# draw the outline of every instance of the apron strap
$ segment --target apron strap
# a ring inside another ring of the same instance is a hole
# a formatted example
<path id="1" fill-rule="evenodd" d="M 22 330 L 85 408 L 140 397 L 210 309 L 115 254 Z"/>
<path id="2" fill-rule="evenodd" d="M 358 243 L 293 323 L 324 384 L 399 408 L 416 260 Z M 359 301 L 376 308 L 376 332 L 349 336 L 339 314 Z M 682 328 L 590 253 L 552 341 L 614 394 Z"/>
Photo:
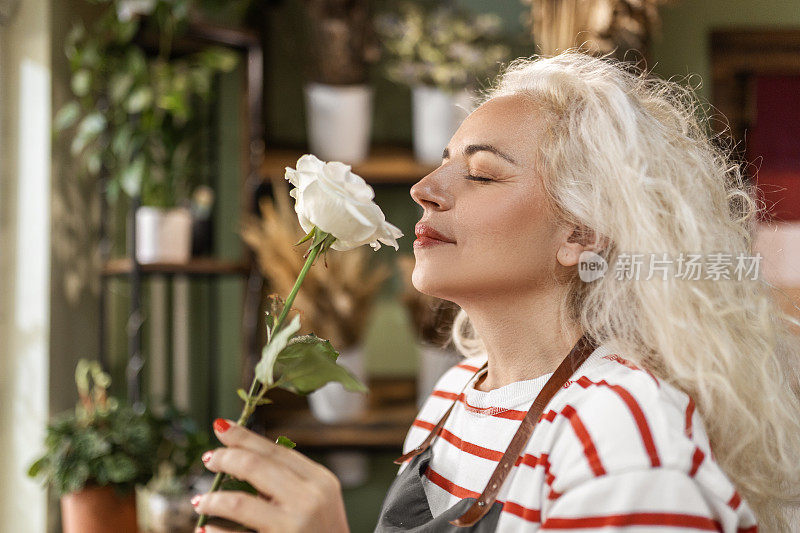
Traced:
<path id="1" fill-rule="evenodd" d="M 538 422 L 545 407 L 554 395 L 558 392 L 596 347 L 595 343 L 585 334 L 584 334 L 561 363 L 546 383 L 534 401 L 489 480 L 485 489 L 469 509 L 462 516 L 449 522 L 456 526 L 464 527 L 473 525 L 485 515 L 492 507 L 502 485 L 529 439 L 535 426 Z"/>
<path id="2" fill-rule="evenodd" d="M 429 447 L 433 440 L 439 433 L 460 397 L 460 393 L 448 409 L 440 419 L 434 428 L 430 432 L 424 441 L 417 447 L 398 458 L 394 460 L 394 464 L 402 464 L 407 460 L 423 452 Z M 467 386 L 475 376 L 488 366 L 488 361 L 479 368 L 467 382 L 462 389 L 461 394 Z"/>

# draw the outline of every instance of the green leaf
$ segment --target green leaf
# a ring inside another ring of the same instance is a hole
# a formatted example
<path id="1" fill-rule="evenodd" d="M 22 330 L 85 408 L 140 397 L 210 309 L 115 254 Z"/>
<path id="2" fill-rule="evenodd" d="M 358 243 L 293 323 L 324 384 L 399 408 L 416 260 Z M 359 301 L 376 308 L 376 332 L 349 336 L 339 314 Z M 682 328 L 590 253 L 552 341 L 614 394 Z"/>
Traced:
<path id="1" fill-rule="evenodd" d="M 267 398 L 261 398 L 256 401 L 256 405 L 264 405 L 273 403 L 273 401 L 271 399 Z"/>
<path id="2" fill-rule="evenodd" d="M 235 67 L 238 62 L 237 56 L 233 51 L 218 47 L 211 47 L 199 53 L 198 58 L 200 63 L 209 69 L 227 72 L 231 71 Z"/>
<path id="3" fill-rule="evenodd" d="M 149 86 L 140 86 L 133 90 L 133 91 L 126 101 L 125 106 L 128 113 L 135 114 L 142 112 L 145 109 L 153 102 L 153 93 Z"/>
<path id="4" fill-rule="evenodd" d="M 317 229 L 316 233 L 315 231 L 314 239 L 311 246 L 312 248 L 318 245 L 326 239 L 330 234 L 323 231 L 319 229 Z"/>
<path id="5" fill-rule="evenodd" d="M 357 392 L 368 392 L 368 388 L 363 384 L 346 368 L 336 363 L 338 354 L 329 342 L 311 334 L 296 337 L 282 352 L 276 362 L 275 368 L 281 374 L 280 387 L 296 394 L 308 394 L 330 382 L 337 382 L 342 384 L 346 390 Z"/>
<path id="6" fill-rule="evenodd" d="M 296 443 L 287 437 L 283 436 L 279 436 L 276 441 L 277 444 L 284 446 L 288 448 L 292 449 L 296 447 Z"/>
<path id="7" fill-rule="evenodd" d="M 237 394 L 246 404 L 248 401 L 248 396 L 247 392 L 243 388 L 239 388 L 238 390 L 237 388 Z"/>
<path id="8" fill-rule="evenodd" d="M 106 118 L 99 112 L 92 112 L 81 120 L 78 126 L 76 134 L 71 146 L 71 152 L 73 156 L 79 155 L 88 144 L 95 140 L 98 136 L 106 127 Z"/>
<path id="9" fill-rule="evenodd" d="M 127 482 L 135 478 L 137 471 L 136 465 L 130 457 L 119 453 L 101 458 L 106 469 L 110 480 L 115 483 L 122 483 Z"/>
<path id="10" fill-rule="evenodd" d="M 141 189 L 145 168 L 145 159 L 141 154 L 126 168 L 122 172 L 120 180 L 120 185 L 123 191 L 130 197 L 134 197 L 139 195 Z"/>
<path id="11" fill-rule="evenodd" d="M 37 460 L 31 464 L 27 472 L 28 476 L 33 478 L 37 477 L 42 470 L 45 464 L 48 459 L 47 457 L 42 457 Z"/>
<path id="12" fill-rule="evenodd" d="M 264 348 L 262 352 L 262 357 L 255 369 L 255 377 L 262 383 L 269 386 L 273 385 L 273 369 L 276 360 L 279 354 L 286 346 L 291 336 L 300 329 L 300 317 L 298 313 L 287 326 L 286 325 L 271 338 L 269 343 Z"/>
<path id="13" fill-rule="evenodd" d="M 83 97 L 87 95 L 91 87 L 91 72 L 85 69 L 81 69 L 74 73 L 71 79 L 71 87 L 74 94 L 79 97 Z"/>
<path id="14" fill-rule="evenodd" d="M 312 238 L 315 234 L 317 230 L 317 226 L 313 226 L 311 230 L 300 240 L 296 243 L 295 242 L 295 246 L 296 246 Z"/>
<path id="15" fill-rule="evenodd" d="M 109 82 L 109 94 L 111 101 L 116 104 L 123 101 L 129 94 L 133 86 L 135 79 L 133 75 L 129 72 L 122 72 L 114 75 Z"/>
<path id="16" fill-rule="evenodd" d="M 63 106 L 56 115 L 54 119 L 54 127 L 55 131 L 61 131 L 74 125 L 77 121 L 80 115 L 80 107 L 77 101 L 71 101 Z"/>

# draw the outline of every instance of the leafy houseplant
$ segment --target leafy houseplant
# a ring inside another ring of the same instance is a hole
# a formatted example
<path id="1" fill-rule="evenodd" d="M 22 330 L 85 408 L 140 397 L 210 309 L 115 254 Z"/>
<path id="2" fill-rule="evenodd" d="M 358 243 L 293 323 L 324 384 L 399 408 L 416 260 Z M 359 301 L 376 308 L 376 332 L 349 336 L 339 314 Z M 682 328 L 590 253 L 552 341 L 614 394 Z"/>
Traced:
<path id="1" fill-rule="evenodd" d="M 74 98 L 62 107 L 56 115 L 54 129 L 58 132 L 70 130 L 74 133 L 70 149 L 83 179 L 98 178 L 104 171 L 109 176 L 105 190 L 112 203 L 122 194 L 140 200 L 143 206 L 160 209 L 175 208 L 188 197 L 192 179 L 198 170 L 198 150 L 203 117 L 200 111 L 210 99 L 214 75 L 233 70 L 238 60 L 232 51 L 219 47 L 210 47 L 197 53 L 173 58 L 173 42 L 188 26 L 191 0 L 94 0 L 93 3 L 104 4 L 104 9 L 89 31 L 81 22 L 75 25 L 67 37 L 65 48 L 71 71 L 71 90 Z M 156 35 L 157 56 L 150 58 L 137 42 L 137 35 Z"/>
<path id="2" fill-rule="evenodd" d="M 510 47 L 503 43 L 500 32 L 503 23 L 496 14 L 484 14 L 474 15 L 449 3 L 412 2 L 400 1 L 393 10 L 380 12 L 375 18 L 375 26 L 384 46 L 383 71 L 389 80 L 412 87 L 414 152 L 417 159 L 426 163 L 440 163 L 443 149 L 467 113 L 455 109 L 464 106 L 467 112 L 472 110 L 471 96 L 480 81 L 496 72 L 500 61 L 510 56 Z"/>
<path id="3" fill-rule="evenodd" d="M 176 533 L 182 531 L 192 531 L 195 516 L 189 499 L 203 471 L 198 460 L 209 443 L 207 434 L 201 431 L 193 419 L 171 406 L 167 406 L 159 415 L 153 415 L 152 421 L 160 438 L 156 454 L 157 471 L 147 485 L 140 488 L 140 498 L 139 503 L 143 504 L 139 512 L 140 526 L 152 533 Z"/>
<path id="4" fill-rule="evenodd" d="M 77 365 L 75 377 L 80 399 L 74 411 L 68 411 L 54 418 L 47 427 L 46 452 L 29 467 L 28 476 L 42 478 L 60 496 L 65 532 L 98 533 L 104 531 L 136 533 L 135 485 L 150 481 L 154 471 L 159 440 L 159 434 L 149 412 L 137 413 L 133 408 L 107 396 L 106 391 L 110 383 L 109 375 L 101 371 L 98 363 L 81 360 Z"/>

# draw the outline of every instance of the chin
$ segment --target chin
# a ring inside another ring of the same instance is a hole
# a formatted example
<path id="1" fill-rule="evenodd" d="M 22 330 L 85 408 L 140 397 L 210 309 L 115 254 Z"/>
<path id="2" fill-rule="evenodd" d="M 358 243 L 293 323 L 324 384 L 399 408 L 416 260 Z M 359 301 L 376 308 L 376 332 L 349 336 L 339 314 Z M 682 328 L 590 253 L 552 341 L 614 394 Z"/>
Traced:
<path id="1" fill-rule="evenodd" d="M 433 276 L 425 275 L 421 269 L 415 267 L 412 273 L 412 284 L 416 290 L 423 294 L 436 298 L 447 300 L 451 301 L 452 293 L 447 287 L 452 284 L 453 279 L 446 276 L 437 275 Z"/>

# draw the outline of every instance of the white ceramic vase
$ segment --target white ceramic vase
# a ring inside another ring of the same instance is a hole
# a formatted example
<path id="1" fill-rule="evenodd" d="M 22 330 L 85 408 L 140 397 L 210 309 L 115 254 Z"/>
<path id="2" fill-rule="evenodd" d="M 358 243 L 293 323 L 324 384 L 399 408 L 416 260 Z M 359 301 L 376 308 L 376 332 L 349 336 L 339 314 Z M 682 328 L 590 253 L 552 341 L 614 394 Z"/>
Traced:
<path id="1" fill-rule="evenodd" d="M 309 394 L 308 399 L 311 412 L 316 419 L 327 424 L 332 424 L 348 422 L 358 419 L 365 413 L 367 406 L 367 393 L 353 392 L 346 390 L 342 384 L 337 382 L 331 382 Z M 340 350 L 337 363 L 345 367 L 353 373 L 362 383 L 366 381 L 366 375 L 364 361 L 363 346 L 360 344 Z"/>
<path id="2" fill-rule="evenodd" d="M 318 83 L 309 83 L 304 86 L 306 113 L 306 121 L 310 151 L 324 161 L 339 161 L 352 165 L 362 162 L 368 155 L 371 135 L 374 87 L 366 84 L 348 85 L 341 86 Z"/>
<path id="3" fill-rule="evenodd" d="M 421 408 L 424 402 L 434 389 L 434 386 L 437 381 L 448 369 L 462 361 L 463 357 L 453 348 L 444 348 L 424 342 L 418 343 L 419 357 L 419 366 L 417 380 L 417 409 Z"/>
<path id="4" fill-rule="evenodd" d="M 412 88 L 412 100 L 413 146 L 415 158 L 419 161 L 426 164 L 436 164 L 441 163 L 442 153 L 447 144 L 464 119 L 473 109 L 472 94 L 467 90 L 463 90 L 453 95 L 433 86 L 417 85 Z"/>
<path id="5" fill-rule="evenodd" d="M 135 216 L 136 234 L 136 257 L 139 263 L 143 264 L 154 263 L 187 263 L 191 257 L 192 216 L 188 208 L 180 207 L 169 209 L 164 209 L 147 206 L 142 206 L 137 209 Z"/>

